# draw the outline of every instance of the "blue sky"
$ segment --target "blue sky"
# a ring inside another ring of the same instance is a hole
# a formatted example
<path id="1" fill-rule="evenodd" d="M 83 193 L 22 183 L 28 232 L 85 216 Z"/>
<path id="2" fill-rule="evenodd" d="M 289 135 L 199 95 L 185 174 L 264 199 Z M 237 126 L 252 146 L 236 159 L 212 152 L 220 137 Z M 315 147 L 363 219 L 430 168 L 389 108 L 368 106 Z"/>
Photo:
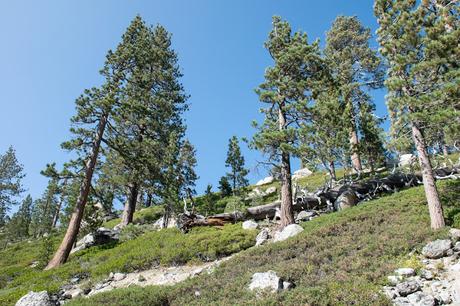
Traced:
<path id="1" fill-rule="evenodd" d="M 188 136 L 197 149 L 198 173 L 197 191 L 201 193 L 209 182 L 216 188 L 218 180 L 226 171 L 224 164 L 228 140 L 231 136 L 250 137 L 254 132 L 250 124 L 253 119 L 260 119 L 258 111 L 261 106 L 253 89 L 263 81 L 264 69 L 272 63 L 263 45 L 271 26 L 271 17 L 278 14 L 290 22 L 294 30 L 300 29 L 307 32 L 310 40 L 320 38 L 324 43 L 324 35 L 337 15 L 355 15 L 374 32 L 377 25 L 372 12 L 372 0 L 357 1 L 331 0 L 314 1 L 298 0 L 204 0 L 124 1 L 118 0 L 42 1 L 0 0 L 0 66 L 3 70 L 0 85 L 0 153 L 13 145 L 27 175 L 23 183 L 32 197 L 38 197 L 46 185 L 46 180 L 39 173 L 47 163 L 54 161 L 60 165 L 70 157 L 60 147 L 60 143 L 68 138 L 69 120 L 74 112 L 74 99 L 85 89 L 101 83 L 99 72 L 107 50 L 115 48 L 130 21 L 139 13 L 149 24 L 163 24 L 173 35 L 173 45 L 178 54 L 184 77 L 182 81 L 190 98 L 191 108 L 187 115 Z M 264 169 L 255 170 L 257 160 L 262 160 L 261 155 L 242 147 L 250 173 L 250 181 L 254 182 L 265 175 Z M 379 115 L 385 115 L 384 91 L 373 93 Z M 294 171 L 299 164 L 294 161 Z"/>

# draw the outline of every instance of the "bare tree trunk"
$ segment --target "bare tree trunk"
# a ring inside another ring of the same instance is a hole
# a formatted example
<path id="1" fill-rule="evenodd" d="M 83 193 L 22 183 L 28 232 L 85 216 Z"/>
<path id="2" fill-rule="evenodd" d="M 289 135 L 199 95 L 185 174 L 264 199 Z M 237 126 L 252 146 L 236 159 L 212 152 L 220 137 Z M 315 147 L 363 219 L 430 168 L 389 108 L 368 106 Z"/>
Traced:
<path id="1" fill-rule="evenodd" d="M 362 169 L 362 165 L 359 153 L 358 154 L 357 148 L 359 144 L 358 136 L 356 131 L 356 127 L 353 121 L 353 126 L 351 131 L 350 134 L 350 141 L 351 155 L 352 167 L 357 171 L 361 171 Z"/>
<path id="2" fill-rule="evenodd" d="M 444 227 L 445 225 L 442 206 L 439 197 L 438 192 L 436 187 L 432 168 L 426 148 L 425 140 L 421 131 L 417 125 L 414 122 L 412 125 L 412 136 L 418 153 L 419 163 L 421 168 L 424 187 L 430 215 L 432 229 L 438 229 Z"/>
<path id="3" fill-rule="evenodd" d="M 333 161 L 330 161 L 329 164 L 329 172 L 332 180 L 336 181 L 337 180 L 335 168 L 335 165 Z"/>
<path id="4" fill-rule="evenodd" d="M 290 154 L 286 152 L 282 152 L 281 155 L 281 205 L 280 209 L 281 227 L 284 227 L 290 224 L 294 223 L 293 209 L 292 190 L 291 172 L 290 159 Z M 285 115 L 280 107 L 278 115 L 279 115 L 279 128 L 282 132 L 286 127 L 286 120 Z"/>
<path id="5" fill-rule="evenodd" d="M 62 187 L 62 191 L 60 199 L 58 205 L 56 209 L 56 211 L 53 217 L 52 228 L 55 228 L 57 224 L 59 217 L 62 205 L 64 201 L 64 197 L 65 197 L 63 189 L 67 184 L 67 178 L 65 178 Z"/>
<path id="6" fill-rule="evenodd" d="M 128 187 L 129 189 L 129 195 L 123 212 L 121 225 L 124 226 L 128 225 L 128 224 L 132 223 L 134 214 L 136 207 L 136 203 L 138 198 L 139 188 L 139 184 L 137 183 L 133 183 Z"/>
<path id="7" fill-rule="evenodd" d="M 96 165 L 100 146 L 107 123 L 108 119 L 108 114 L 103 114 L 100 119 L 97 129 L 97 131 L 89 158 L 86 163 L 85 176 L 80 187 L 79 193 L 74 210 L 71 217 L 66 233 L 61 244 L 53 257 L 46 267 L 45 271 L 56 267 L 66 262 L 79 231 L 84 211 L 87 201 L 94 169 Z"/>
<path id="8" fill-rule="evenodd" d="M 151 207 L 152 205 L 152 199 L 153 197 L 151 193 L 149 193 L 151 192 L 147 193 L 146 201 L 145 203 L 145 207 Z"/>

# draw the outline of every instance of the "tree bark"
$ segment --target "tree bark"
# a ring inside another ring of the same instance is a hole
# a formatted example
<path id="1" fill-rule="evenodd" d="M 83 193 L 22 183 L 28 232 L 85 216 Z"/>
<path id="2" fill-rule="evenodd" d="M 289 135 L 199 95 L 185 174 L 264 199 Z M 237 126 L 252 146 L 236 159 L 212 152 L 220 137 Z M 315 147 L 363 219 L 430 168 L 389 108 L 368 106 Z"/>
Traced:
<path id="1" fill-rule="evenodd" d="M 429 158 L 426 148 L 425 140 L 421 131 L 417 124 L 413 122 L 412 127 L 412 136 L 418 153 L 419 163 L 421 168 L 424 188 L 429 210 L 431 222 L 431 229 L 438 229 L 444 227 L 445 223 L 443 215 L 443 211 L 434 179 L 432 167 Z"/>
<path id="2" fill-rule="evenodd" d="M 129 185 L 129 195 L 123 212 L 121 226 L 125 226 L 133 222 L 133 218 L 136 207 L 139 191 L 139 185 L 137 182 Z"/>
<path id="3" fill-rule="evenodd" d="M 79 193 L 74 210 L 71 217 L 66 233 L 61 244 L 53 257 L 44 270 L 48 270 L 56 267 L 66 262 L 78 234 L 80 227 L 84 211 L 87 201 L 94 169 L 96 165 L 101 143 L 108 119 L 108 114 L 104 113 L 101 117 L 97 129 L 96 136 L 94 140 L 89 158 L 86 163 L 85 176 L 80 187 Z"/>
<path id="4" fill-rule="evenodd" d="M 61 208 L 64 201 L 64 197 L 65 197 L 64 193 L 64 189 L 67 184 L 67 178 L 65 178 L 62 187 L 62 191 L 60 199 L 57 207 L 56 210 L 55 214 L 53 218 L 52 226 L 53 230 L 56 226 L 58 221 Z"/>
<path id="5" fill-rule="evenodd" d="M 292 191 L 291 171 L 290 160 L 290 153 L 282 151 L 281 156 L 281 205 L 280 209 L 281 227 L 284 227 L 295 222 L 293 214 L 292 204 L 293 206 Z M 286 120 L 285 115 L 281 106 L 278 113 L 279 119 L 279 127 L 280 131 L 286 129 Z"/>
<path id="6" fill-rule="evenodd" d="M 329 172 L 332 180 L 335 181 L 337 180 L 336 174 L 334 161 L 330 161 L 329 164 Z"/>
<path id="7" fill-rule="evenodd" d="M 358 136 L 356 130 L 356 128 L 354 122 L 352 122 L 353 125 L 350 134 L 350 146 L 352 154 L 351 155 L 352 167 L 357 171 L 362 171 L 362 165 L 359 153 L 357 152 L 357 148 L 359 144 Z"/>

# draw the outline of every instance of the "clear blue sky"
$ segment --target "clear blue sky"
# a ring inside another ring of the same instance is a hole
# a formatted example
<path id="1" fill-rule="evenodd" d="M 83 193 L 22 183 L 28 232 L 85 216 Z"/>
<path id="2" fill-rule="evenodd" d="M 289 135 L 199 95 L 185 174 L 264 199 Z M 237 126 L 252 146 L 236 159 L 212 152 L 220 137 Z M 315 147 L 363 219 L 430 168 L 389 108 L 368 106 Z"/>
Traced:
<path id="1" fill-rule="evenodd" d="M 0 66 L 2 70 L 2 79 L 0 83 L 0 153 L 13 145 L 27 175 L 23 183 L 34 198 L 40 196 L 47 182 L 39 173 L 46 163 L 55 161 L 60 165 L 70 157 L 60 149 L 60 143 L 68 137 L 69 120 L 74 112 L 74 100 L 83 90 L 101 82 L 98 72 L 102 66 L 107 50 L 115 48 L 122 34 L 135 15 L 139 14 L 150 24 L 162 23 L 173 35 L 173 45 L 178 54 L 184 75 L 183 85 L 190 96 L 191 109 L 186 116 L 188 125 L 188 136 L 197 149 L 199 181 L 196 188 L 200 194 L 210 182 L 216 189 L 218 180 L 226 171 L 224 164 L 228 140 L 231 136 L 250 137 L 254 132 L 250 124 L 253 119 L 261 119 L 257 112 L 261 105 L 253 89 L 263 81 L 264 69 L 271 63 L 263 44 L 271 27 L 271 17 L 278 14 L 290 22 L 294 30 L 300 29 L 307 32 L 311 40 L 319 38 L 324 42 L 324 35 L 337 15 L 355 15 L 374 32 L 377 26 L 372 11 L 373 0 L 360 1 L 328 0 L 315 1 L 297 0 L 202 0 L 124 1 L 118 0 L 40 1 L 0 0 Z M 264 169 L 255 170 L 256 161 L 261 159 L 259 154 L 243 146 L 246 162 L 251 171 L 250 180 L 254 182 L 265 175 Z M 386 114 L 383 91 L 374 94 L 380 116 Z"/>

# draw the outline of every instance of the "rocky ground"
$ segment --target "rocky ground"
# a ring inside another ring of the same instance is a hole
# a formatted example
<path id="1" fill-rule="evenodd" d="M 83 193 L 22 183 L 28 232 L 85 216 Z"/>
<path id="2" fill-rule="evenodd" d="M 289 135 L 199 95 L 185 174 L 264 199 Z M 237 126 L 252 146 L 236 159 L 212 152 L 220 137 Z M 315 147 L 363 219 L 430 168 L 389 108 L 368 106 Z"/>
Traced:
<path id="1" fill-rule="evenodd" d="M 451 305 L 460 305 L 460 229 L 450 229 L 450 239 L 438 240 L 428 243 L 422 250 L 422 254 L 418 255 L 418 259 L 420 263 L 420 267 L 416 269 L 407 267 L 403 267 L 395 270 L 393 275 L 388 276 L 388 280 L 391 285 L 383 287 L 383 292 L 393 301 L 394 305 L 405 306 L 413 305 L 418 306 Z"/>

